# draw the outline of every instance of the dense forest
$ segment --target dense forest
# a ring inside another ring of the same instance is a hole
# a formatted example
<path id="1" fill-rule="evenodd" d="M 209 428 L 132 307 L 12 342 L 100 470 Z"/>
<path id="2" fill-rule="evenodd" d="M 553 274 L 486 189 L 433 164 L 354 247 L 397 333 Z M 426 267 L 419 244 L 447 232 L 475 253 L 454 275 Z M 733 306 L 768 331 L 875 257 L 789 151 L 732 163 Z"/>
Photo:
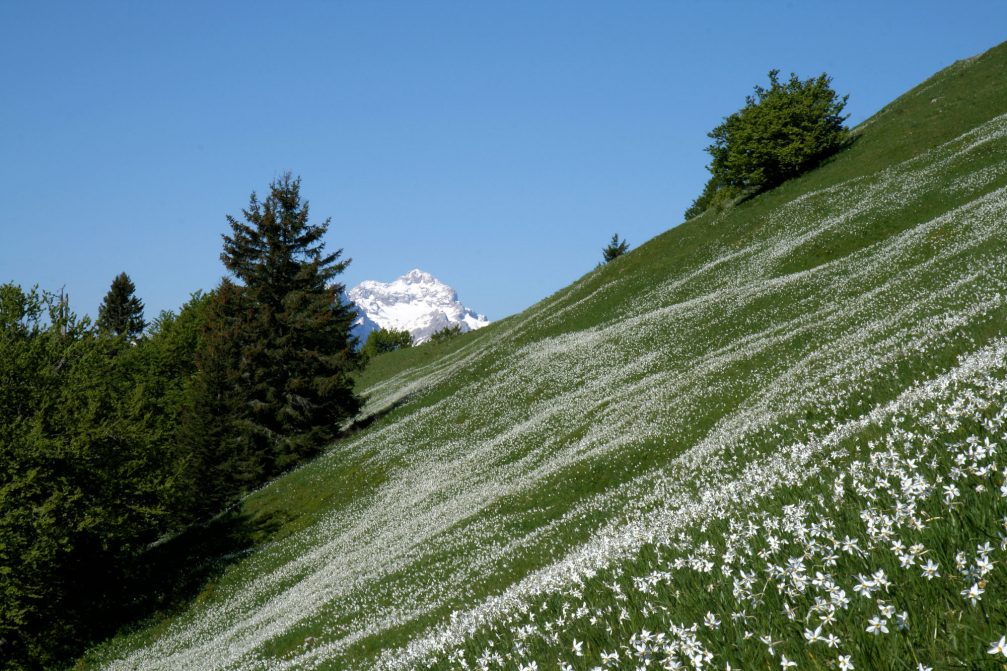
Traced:
<path id="1" fill-rule="evenodd" d="M 329 222 L 308 224 L 308 204 L 300 198 L 300 181 L 287 174 L 270 185 L 269 196 L 260 202 L 254 193 L 241 218 L 228 217 L 231 233 L 224 236 L 222 260 L 231 274 L 209 293 L 196 292 L 178 312 L 163 312 L 147 325 L 135 286 L 126 273 L 116 276 L 94 322 L 73 314 L 64 295 L 10 284 L 0 286 L 0 561 L 0 657 L 12 668 L 50 668 L 70 659 L 88 642 L 108 633 L 151 607 L 151 548 L 167 538 L 206 523 L 233 504 L 244 493 L 318 452 L 361 407 L 350 377 L 362 361 L 350 329 L 354 315 L 336 278 L 348 264 L 338 251 L 326 253 L 322 239 Z"/>

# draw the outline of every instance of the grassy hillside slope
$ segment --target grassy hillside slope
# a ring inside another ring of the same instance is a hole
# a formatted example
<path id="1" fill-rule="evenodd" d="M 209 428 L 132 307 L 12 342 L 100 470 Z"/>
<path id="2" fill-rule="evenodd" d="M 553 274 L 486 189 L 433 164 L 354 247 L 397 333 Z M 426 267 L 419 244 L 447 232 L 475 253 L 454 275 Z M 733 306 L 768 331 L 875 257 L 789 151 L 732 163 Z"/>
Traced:
<path id="1" fill-rule="evenodd" d="M 517 316 L 452 341 L 380 357 L 362 379 L 376 423 L 246 500 L 246 518 L 271 522 L 258 547 L 228 563 L 189 607 L 90 651 L 81 668 L 160 669 L 649 668 L 739 667 L 896 668 L 1002 665 L 989 650 L 1007 631 L 1007 557 L 1001 539 L 1007 512 L 1000 444 L 1007 439 L 1007 45 L 936 74 L 861 125 L 851 148 L 810 174 L 723 213 L 707 213 L 669 231 Z"/>

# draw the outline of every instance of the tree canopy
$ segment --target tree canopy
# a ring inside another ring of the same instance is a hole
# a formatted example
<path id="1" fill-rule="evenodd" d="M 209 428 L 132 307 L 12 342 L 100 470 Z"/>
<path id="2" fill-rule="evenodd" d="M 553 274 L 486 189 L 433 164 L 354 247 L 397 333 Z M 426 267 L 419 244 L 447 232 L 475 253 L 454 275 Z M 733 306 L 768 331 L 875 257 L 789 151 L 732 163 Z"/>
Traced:
<path id="1" fill-rule="evenodd" d="M 413 346 L 413 340 L 409 331 L 380 328 L 369 333 L 362 349 L 364 356 L 369 358 L 381 354 Z"/>
<path id="2" fill-rule="evenodd" d="M 780 82 L 778 69 L 769 72 L 769 87 L 755 86 L 753 95 L 747 96 L 744 107 L 726 118 L 707 135 L 714 141 L 706 148 L 713 159 L 709 167 L 711 177 L 703 192 L 685 214 L 688 219 L 707 208 L 745 193 L 757 192 L 774 187 L 812 168 L 843 146 L 848 136 L 844 123 L 847 117 L 842 115 L 848 96 L 839 96 L 831 87 L 831 79 L 826 73 L 803 81 L 793 73 L 787 82 Z"/>
<path id="3" fill-rule="evenodd" d="M 112 338 L 97 337 L 88 320 L 79 320 L 68 310 L 64 297 L 9 285 L 0 286 L 0 461 L 0 642 L 3 668 L 56 668 L 60 661 L 98 633 L 108 633 L 109 612 L 123 607 L 117 586 L 123 582 L 129 560 L 172 524 L 166 504 L 174 479 L 167 427 L 172 422 L 166 403 L 182 381 L 157 368 L 153 341 L 123 350 Z"/>

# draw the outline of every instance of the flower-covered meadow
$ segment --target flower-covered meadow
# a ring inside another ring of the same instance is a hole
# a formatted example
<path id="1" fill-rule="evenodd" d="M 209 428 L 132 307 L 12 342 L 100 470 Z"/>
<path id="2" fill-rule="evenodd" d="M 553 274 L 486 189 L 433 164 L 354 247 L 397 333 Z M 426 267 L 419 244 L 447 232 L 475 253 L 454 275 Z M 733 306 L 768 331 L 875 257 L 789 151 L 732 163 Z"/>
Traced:
<path id="1" fill-rule="evenodd" d="M 792 184 L 732 212 L 704 215 L 598 270 L 528 311 L 446 345 L 444 354 L 367 382 L 368 411 L 387 415 L 307 466 L 250 497 L 249 507 L 282 487 L 322 501 L 299 530 L 248 553 L 182 614 L 122 636 L 92 651 L 84 664 L 107 669 L 736 669 L 1003 668 L 1007 663 L 1007 269 L 1007 115 L 999 115 L 886 168 L 817 185 Z M 864 129 L 865 143 L 885 125 Z"/>
<path id="2" fill-rule="evenodd" d="M 1000 340 L 960 362 L 953 371 L 909 390 L 893 402 L 800 448 L 809 454 L 801 465 L 804 482 L 782 486 L 740 515 L 727 505 L 692 528 L 646 544 L 632 561 L 601 569 L 567 587 L 526 603 L 494 622 L 469 631 L 428 666 L 439 668 L 562 668 L 806 668 L 998 668 L 1006 661 L 1000 639 L 1007 621 L 1007 470 L 999 456 L 1007 442 L 1007 341 Z"/>

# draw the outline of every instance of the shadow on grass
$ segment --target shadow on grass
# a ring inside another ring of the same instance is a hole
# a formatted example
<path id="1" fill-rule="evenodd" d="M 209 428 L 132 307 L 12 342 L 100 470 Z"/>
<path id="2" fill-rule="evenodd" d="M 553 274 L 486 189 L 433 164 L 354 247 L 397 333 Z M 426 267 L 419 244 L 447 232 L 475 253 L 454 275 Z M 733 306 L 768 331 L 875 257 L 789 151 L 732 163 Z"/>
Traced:
<path id="1" fill-rule="evenodd" d="M 89 567 L 88 574 L 101 577 L 77 586 L 75 602 L 81 605 L 81 612 L 67 614 L 82 627 L 76 640 L 97 643 L 119 633 L 141 628 L 153 627 L 188 607 L 214 585 L 227 568 L 276 533 L 286 521 L 282 512 L 251 517 L 236 507 L 205 523 L 191 527 L 175 536 L 158 542 L 123 566 Z M 81 645 L 79 649 L 65 649 L 64 656 L 69 661 L 82 655 L 86 646 Z M 79 662 L 75 668 L 91 668 L 88 664 Z M 95 588 L 100 585 L 100 594 Z"/>
<path id="2" fill-rule="evenodd" d="M 169 615 L 190 604 L 208 584 L 217 579 L 229 566 L 274 534 L 286 521 L 281 513 L 273 513 L 250 517 L 236 508 L 219 515 L 211 521 L 189 528 L 177 535 L 155 545 L 135 559 L 123 584 L 120 614 L 122 623 L 142 621 L 156 614 Z"/>
<path id="3" fill-rule="evenodd" d="M 854 146 L 860 140 L 861 134 L 851 132 L 833 151 L 823 156 L 803 171 L 778 182 L 772 183 L 760 188 L 752 188 L 738 195 L 734 200 L 730 202 L 730 206 L 736 206 L 750 201 L 758 196 L 768 192 L 792 180 L 796 179 L 835 161 L 839 156 Z"/>
<path id="4" fill-rule="evenodd" d="M 354 435 L 366 429 L 379 420 L 382 419 L 407 403 L 412 399 L 413 395 L 406 395 L 384 408 L 374 413 L 358 418 L 345 428 L 340 434 L 339 438 L 342 440 Z"/>

